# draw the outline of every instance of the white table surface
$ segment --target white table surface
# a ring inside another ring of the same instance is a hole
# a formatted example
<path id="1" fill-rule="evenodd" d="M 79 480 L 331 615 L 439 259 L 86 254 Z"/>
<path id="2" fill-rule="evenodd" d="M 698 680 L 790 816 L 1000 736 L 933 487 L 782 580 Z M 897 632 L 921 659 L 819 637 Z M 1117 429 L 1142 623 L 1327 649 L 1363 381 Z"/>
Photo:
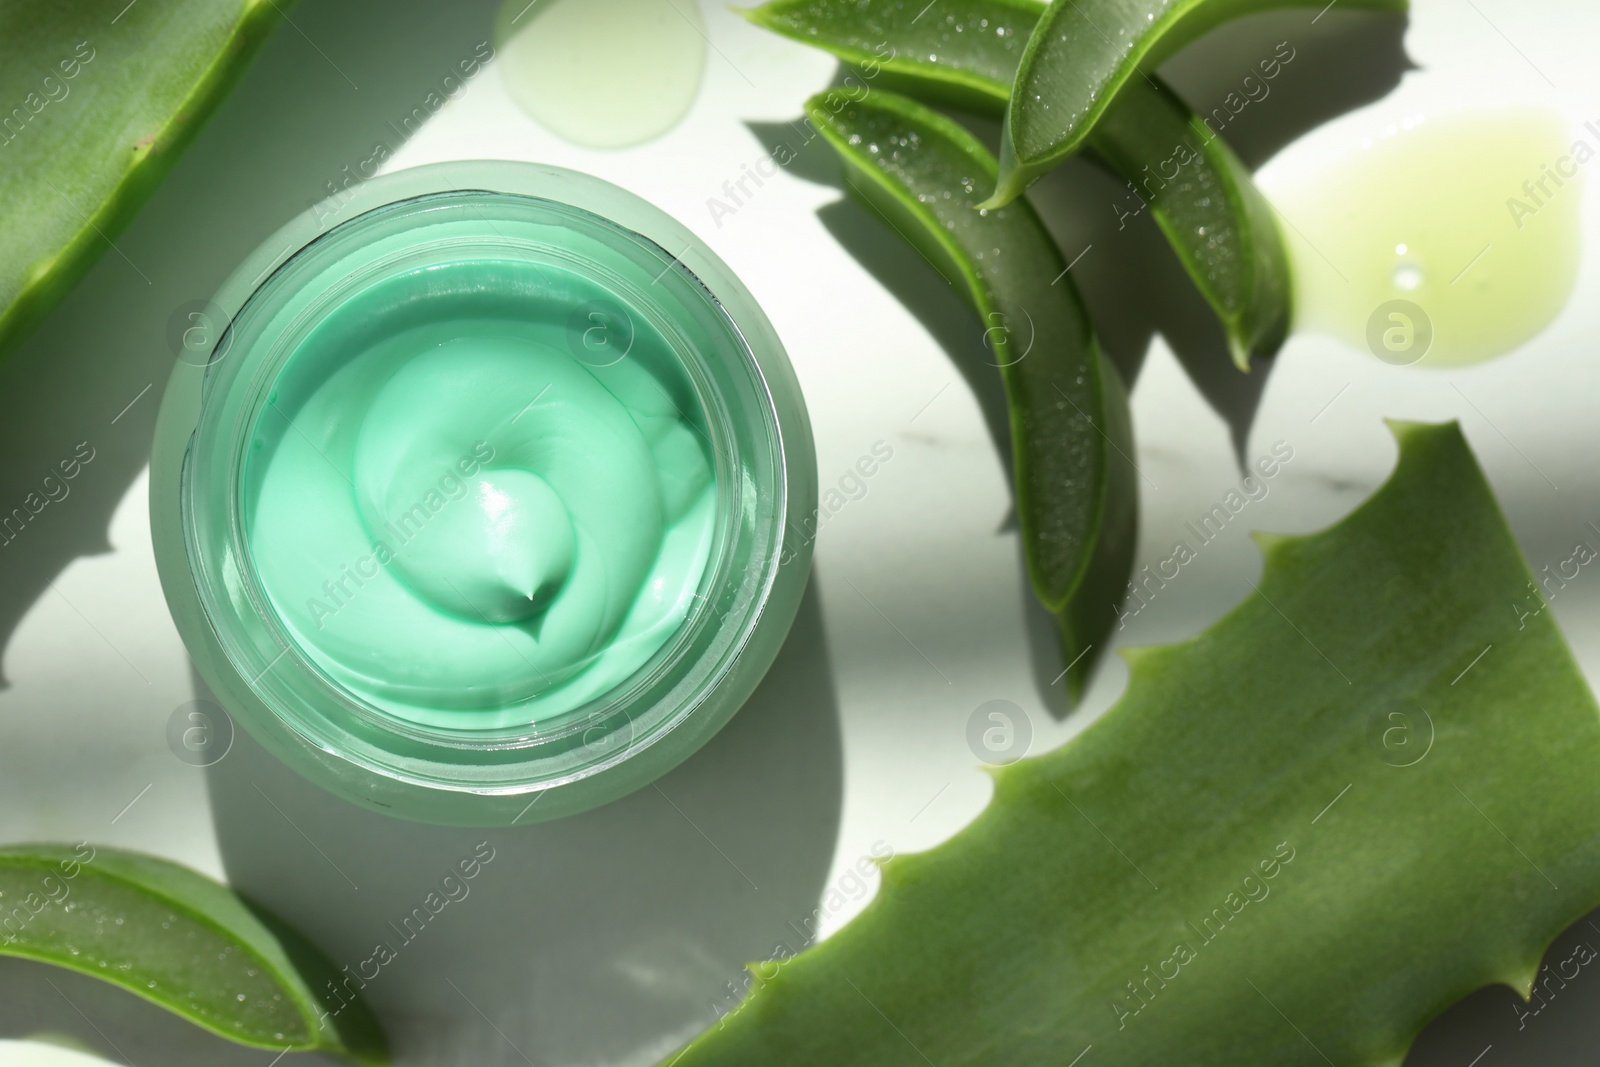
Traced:
<path id="1" fill-rule="evenodd" d="M 594 152 L 567 144 L 519 113 L 492 66 L 403 146 L 390 168 L 473 156 L 533 160 L 588 170 L 643 195 L 684 221 L 739 272 L 784 337 L 810 404 L 825 487 L 881 439 L 894 456 L 820 533 L 809 601 L 773 677 L 727 731 L 653 790 L 559 824 L 477 832 L 411 826 L 346 806 L 294 777 L 244 738 L 212 769 L 179 762 L 164 741 L 168 717 L 196 694 L 189 664 L 164 606 L 150 549 L 145 468 L 157 401 L 171 359 L 163 334 L 175 306 L 208 295 L 239 258 L 353 164 L 490 32 L 492 5 L 306 1 L 292 15 L 136 222 L 0 375 L 0 503 L 9 509 L 82 440 L 96 450 L 70 491 L 1 550 L 0 840 L 87 840 L 162 854 L 233 882 L 353 965 L 479 840 L 497 850 L 467 899 L 449 907 L 368 989 L 404 1064 L 647 1064 L 705 1025 L 743 961 L 764 957 L 810 920 L 832 931 L 867 899 L 849 872 L 879 842 L 902 853 L 942 842 L 983 808 L 991 789 L 965 742 L 967 718 L 985 700 L 1010 699 L 1028 712 L 1037 752 L 1063 742 L 1119 696 L 1126 672 L 1109 656 L 1079 711 L 1064 716 L 1048 625 L 1027 595 L 1005 472 L 978 396 L 955 364 L 978 353 L 978 328 L 937 276 L 860 208 L 842 204 L 824 153 L 808 153 L 717 226 L 705 201 L 765 153 L 763 125 L 797 119 L 801 100 L 834 77 L 835 63 L 704 4 L 711 50 L 698 100 L 677 129 L 636 149 Z M 1329 338 L 1294 336 L 1272 367 L 1245 380 L 1209 375 L 1210 403 L 1161 336 L 1145 341 L 1165 302 L 1194 307 L 1149 226 L 1120 242 L 1097 213 L 1059 211 L 1063 247 L 1096 246 L 1077 268 L 1115 356 L 1139 369 L 1132 399 L 1142 485 L 1140 564 L 1164 557 L 1183 526 L 1236 484 L 1235 436 L 1247 458 L 1286 440 L 1296 454 L 1260 500 L 1115 638 L 1119 647 L 1173 641 L 1209 624 L 1248 592 L 1260 559 L 1244 528 L 1308 532 L 1338 519 L 1385 478 L 1396 452 L 1381 417 L 1460 420 L 1534 569 L 1564 559 L 1600 513 L 1596 407 L 1597 256 L 1586 252 L 1576 294 L 1556 323 L 1513 355 L 1453 372 L 1391 367 Z M 1201 41 L 1167 71 L 1192 100 L 1221 91 L 1267 41 L 1293 39 L 1300 54 L 1242 136 L 1254 155 L 1288 144 L 1260 173 L 1265 189 L 1408 114 L 1487 100 L 1548 105 L 1574 124 L 1600 116 L 1600 9 L 1579 1 L 1417 0 L 1410 24 L 1332 10 L 1264 16 Z M 88 978 L 0 959 L 0 1064 L 94 1063 L 80 1052 L 19 1040 L 45 1031 L 136 1064 L 268 1064 L 273 1054 L 235 1048 Z M 1599 1036 L 1600 979 L 1582 977 L 1519 1033 L 1507 990 L 1482 992 L 1428 1030 L 1411 1063 L 1524 1063 L 1577 1064 Z M 1600 580 L 1585 574 L 1552 605 L 1591 682 L 1600 677 Z M 1056 197 L 1113 186 L 1083 168 L 1059 181 Z M 1155 293 L 1131 311 L 1105 300 L 1133 280 Z M 108 36 L 102 50 L 117 63 L 137 44 Z M 1584 236 L 1600 235 L 1589 192 Z M 1177 343 L 1209 352 L 1204 332 Z"/>

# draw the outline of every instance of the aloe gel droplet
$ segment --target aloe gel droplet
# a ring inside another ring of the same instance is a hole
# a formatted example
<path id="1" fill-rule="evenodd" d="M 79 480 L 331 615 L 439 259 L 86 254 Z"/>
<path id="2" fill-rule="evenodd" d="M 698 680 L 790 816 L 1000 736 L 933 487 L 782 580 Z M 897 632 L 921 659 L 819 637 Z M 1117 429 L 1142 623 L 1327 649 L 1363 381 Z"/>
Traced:
<path id="1" fill-rule="evenodd" d="M 697 93 L 705 65 L 707 39 L 697 0 L 508 0 L 497 16 L 495 33 L 499 67 L 510 95 L 525 113 L 563 138 L 587 147 L 618 148 L 646 142 L 670 130 L 685 116 Z"/>
<path id="2" fill-rule="evenodd" d="M 1417 117 L 1364 142 L 1343 161 L 1271 195 L 1281 211 L 1295 277 L 1297 326 L 1340 337 L 1392 363 L 1439 367 L 1472 364 L 1508 353 L 1546 328 L 1572 294 L 1580 259 L 1579 216 L 1584 174 L 1600 151 L 1600 126 L 1571 130 L 1563 119 L 1545 110 L 1522 109 L 1468 116 Z"/>

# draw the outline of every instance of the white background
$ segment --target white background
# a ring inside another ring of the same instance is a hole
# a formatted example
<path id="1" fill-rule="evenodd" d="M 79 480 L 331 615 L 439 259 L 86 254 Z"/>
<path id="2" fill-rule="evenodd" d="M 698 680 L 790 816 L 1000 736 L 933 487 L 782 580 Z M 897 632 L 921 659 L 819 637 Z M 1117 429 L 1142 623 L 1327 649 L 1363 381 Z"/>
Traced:
<path id="1" fill-rule="evenodd" d="M 490 33 L 490 6 L 308 2 L 298 7 L 148 207 L 0 376 L 0 506 L 9 510 L 82 440 L 96 451 L 71 491 L 1 551 L 0 840 L 88 840 L 163 854 L 233 882 L 353 965 L 481 839 L 497 850 L 467 899 L 451 906 L 368 989 L 405 1064 L 648 1064 L 705 1025 L 740 965 L 795 937 L 833 886 L 853 900 L 819 920 L 833 930 L 865 901 L 848 873 L 879 841 L 904 852 L 941 842 L 981 810 L 991 789 L 964 737 L 979 704 L 1005 698 L 1027 709 L 1036 752 L 1062 742 L 1117 698 L 1126 673 L 1107 656 L 1081 709 L 1065 715 L 1049 629 L 1026 592 L 1003 458 L 993 440 L 994 383 L 981 374 L 978 324 L 916 255 L 840 194 L 825 153 L 808 152 L 717 226 L 705 201 L 768 151 L 762 125 L 798 119 L 802 99 L 834 78 L 834 62 L 704 5 L 711 50 L 698 99 L 682 125 L 646 146 L 605 153 L 569 146 L 520 114 L 491 66 L 405 145 L 391 166 L 476 157 L 534 160 L 588 170 L 650 199 L 691 227 L 744 278 L 783 336 L 809 401 L 825 488 L 882 440 L 895 454 L 819 535 L 811 598 L 772 678 L 730 728 L 658 787 L 562 824 L 472 834 L 396 823 L 334 801 L 273 763 L 244 738 L 209 772 L 180 763 L 164 741 L 169 716 L 195 695 L 188 660 L 166 613 L 150 552 L 144 463 L 170 355 L 163 332 L 178 303 L 207 296 L 245 253 L 354 164 Z M 1236 450 L 1251 459 L 1283 440 L 1296 452 L 1270 490 L 1115 637 L 1120 646 L 1172 641 L 1205 626 L 1247 594 L 1260 559 L 1244 528 L 1308 532 L 1336 520 L 1382 482 L 1396 453 L 1381 418 L 1460 419 L 1533 568 L 1563 560 L 1599 515 L 1595 257 L 1586 253 L 1575 296 L 1551 328 L 1509 357 L 1455 372 L 1394 368 L 1330 339 L 1295 335 L 1272 366 L 1241 380 L 1223 365 L 1196 305 L 1149 225 L 1119 234 L 1105 222 L 1114 184 L 1080 166 L 1045 188 L 1067 257 L 1094 245 L 1076 268 L 1114 357 L 1131 370 L 1141 492 L 1140 565 L 1165 557 L 1184 526 L 1237 483 Z M 1294 169 L 1334 163 L 1357 141 L 1408 115 L 1458 109 L 1466 100 L 1544 104 L 1573 123 L 1600 116 L 1600 11 L 1586 4 L 1419 0 L 1410 22 L 1331 9 L 1258 17 L 1199 42 L 1167 71 L 1193 102 L 1207 106 L 1277 40 L 1292 39 L 1299 55 L 1238 135 L 1251 161 L 1287 144 L 1260 177 L 1269 194 Z M 267 1064 L 273 1053 L 232 1048 L 90 979 L 0 959 L 0 1038 L 52 1033 L 130 1063 Z M 1585 976 L 1520 1034 L 1504 989 L 1481 994 L 1428 1031 L 1412 1063 L 1496 1062 L 1587 1063 L 1600 980 Z M 1585 572 L 1552 606 L 1591 682 L 1600 676 L 1600 579 Z M 89 1063 L 73 1051 L 0 1040 L 0 1063 Z M 107 32 L 104 50 L 114 58 L 138 47 Z M 1600 224 L 1586 193 L 1585 241 Z"/>

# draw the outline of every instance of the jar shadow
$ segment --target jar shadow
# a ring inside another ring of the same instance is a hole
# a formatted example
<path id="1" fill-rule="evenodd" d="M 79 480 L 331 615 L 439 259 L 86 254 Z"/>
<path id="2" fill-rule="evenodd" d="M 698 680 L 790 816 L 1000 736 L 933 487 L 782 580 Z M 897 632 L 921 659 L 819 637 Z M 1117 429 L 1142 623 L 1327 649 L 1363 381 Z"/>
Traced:
<path id="1" fill-rule="evenodd" d="M 599 809 L 545 824 L 479 830 L 415 825 L 357 808 L 299 778 L 241 732 L 229 754 L 208 772 L 214 822 L 229 882 L 242 894 L 291 923 L 349 970 L 387 1029 L 399 1063 L 654 1063 L 733 1006 L 743 963 L 768 957 L 776 944 L 797 948 L 795 931 L 813 915 L 833 858 L 842 802 L 842 733 L 814 579 L 779 658 L 741 713 L 696 755 L 652 785 Z"/>

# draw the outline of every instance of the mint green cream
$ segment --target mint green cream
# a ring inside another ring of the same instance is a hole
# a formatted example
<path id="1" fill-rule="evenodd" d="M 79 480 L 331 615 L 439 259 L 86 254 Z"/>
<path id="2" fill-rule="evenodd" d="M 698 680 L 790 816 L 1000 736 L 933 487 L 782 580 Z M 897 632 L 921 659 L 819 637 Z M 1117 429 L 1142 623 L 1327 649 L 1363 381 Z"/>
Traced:
<path id="1" fill-rule="evenodd" d="M 691 756 L 748 700 L 777 656 L 806 586 L 817 496 L 814 448 L 800 387 L 775 331 L 741 281 L 689 230 L 641 199 L 593 177 L 542 165 L 472 160 L 396 171 L 343 191 L 290 221 L 237 268 L 214 297 L 175 310 L 168 337 L 177 358 L 152 445 L 151 542 L 175 624 L 220 709 L 278 759 L 339 796 L 383 814 L 449 825 L 502 826 L 560 818 L 635 791 Z"/>
<path id="2" fill-rule="evenodd" d="M 247 538 L 261 585 L 303 651 L 339 684 L 381 710 L 418 723 L 479 727 L 541 722 L 593 699 L 629 677 L 659 650 L 686 617 L 707 564 L 716 509 L 714 466 L 693 389 L 661 337 L 604 295 L 578 305 L 587 280 L 553 266 L 499 259 L 470 259 L 408 271 L 362 291 L 329 314 L 287 359 L 256 424 L 247 483 Z M 412 322 L 406 312 L 424 301 L 432 307 L 426 321 Z M 520 294 L 520 299 L 484 298 L 483 293 Z"/>

